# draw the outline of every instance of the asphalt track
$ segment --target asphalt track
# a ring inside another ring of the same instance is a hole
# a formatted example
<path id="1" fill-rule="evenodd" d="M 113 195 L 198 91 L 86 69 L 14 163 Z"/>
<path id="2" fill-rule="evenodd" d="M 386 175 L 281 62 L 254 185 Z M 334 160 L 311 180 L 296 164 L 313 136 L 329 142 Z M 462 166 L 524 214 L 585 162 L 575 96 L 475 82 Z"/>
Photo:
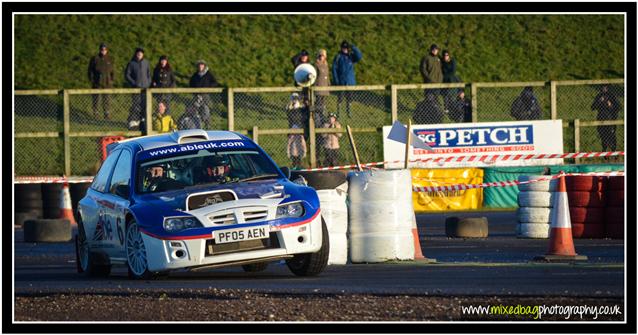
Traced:
<path id="1" fill-rule="evenodd" d="M 171 292 L 185 289 L 246 289 L 257 292 L 304 293 L 347 293 L 438 295 L 564 296 L 581 297 L 624 297 L 624 245 L 622 240 L 595 239 L 589 240 L 575 240 L 577 253 L 589 256 L 589 262 L 582 264 L 537 264 L 529 262 L 533 257 L 545 253 L 548 240 L 517 239 L 514 235 L 515 212 L 490 212 L 427 214 L 418 215 L 417 219 L 423 252 L 427 257 L 436 259 L 438 263 L 404 262 L 373 264 L 330 265 L 320 276 L 312 278 L 295 277 L 283 263 L 271 264 L 264 273 L 244 273 L 240 267 L 223 268 L 204 272 L 191 272 L 173 273 L 168 278 L 151 281 L 128 280 L 124 267 L 114 267 L 112 275 L 105 279 L 87 278 L 76 273 L 73 243 L 36 244 L 23 242 L 21 229 L 15 229 L 14 282 L 16 294 L 21 296 L 66 293 L 130 292 L 130 290 L 163 290 Z M 486 239 L 447 239 L 444 234 L 444 217 L 453 216 L 486 216 L 489 220 L 490 237 Z"/>

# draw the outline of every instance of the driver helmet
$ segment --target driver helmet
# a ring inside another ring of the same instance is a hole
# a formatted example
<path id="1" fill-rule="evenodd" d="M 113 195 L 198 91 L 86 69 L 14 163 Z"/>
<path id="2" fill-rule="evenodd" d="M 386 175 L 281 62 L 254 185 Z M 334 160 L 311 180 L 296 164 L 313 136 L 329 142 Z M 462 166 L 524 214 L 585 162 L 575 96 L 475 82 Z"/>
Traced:
<path id="1" fill-rule="evenodd" d="M 227 156 L 223 155 L 212 155 L 204 158 L 204 167 L 206 175 L 212 178 L 222 178 L 226 177 L 229 173 L 230 167 L 230 162 Z"/>

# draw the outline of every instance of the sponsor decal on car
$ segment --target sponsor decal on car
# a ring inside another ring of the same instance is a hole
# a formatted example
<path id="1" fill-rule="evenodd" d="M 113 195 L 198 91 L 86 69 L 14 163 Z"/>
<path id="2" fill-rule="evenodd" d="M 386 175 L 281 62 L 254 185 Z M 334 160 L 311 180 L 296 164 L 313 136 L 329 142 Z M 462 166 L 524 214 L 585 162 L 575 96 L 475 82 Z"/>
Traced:
<path id="1" fill-rule="evenodd" d="M 255 148 L 253 144 L 247 141 L 235 140 L 216 140 L 212 141 L 209 141 L 177 145 L 164 147 L 160 149 L 156 149 L 143 151 L 138 154 L 138 160 L 145 160 L 151 158 L 157 158 L 181 153 L 185 153 L 195 151 L 213 149 L 217 150 Z"/>

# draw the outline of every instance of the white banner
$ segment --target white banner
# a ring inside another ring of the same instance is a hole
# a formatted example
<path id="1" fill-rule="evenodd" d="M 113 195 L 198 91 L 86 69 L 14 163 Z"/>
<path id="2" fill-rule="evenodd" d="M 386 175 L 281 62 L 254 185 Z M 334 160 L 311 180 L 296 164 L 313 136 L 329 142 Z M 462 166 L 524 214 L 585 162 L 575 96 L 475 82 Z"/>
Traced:
<path id="1" fill-rule="evenodd" d="M 563 154 L 563 135 L 562 120 L 543 120 L 536 121 L 495 122 L 483 123 L 460 123 L 421 125 L 412 125 L 413 136 L 433 148 L 434 152 L 411 147 L 410 159 L 431 159 L 463 156 L 504 155 Z M 508 166 L 551 165 L 563 164 L 563 159 L 510 160 L 493 162 L 474 160 L 469 158 L 462 161 L 438 162 L 419 162 L 411 163 L 409 167 L 422 168 L 473 167 Z M 383 126 L 384 148 L 384 161 L 404 160 L 405 144 L 387 139 L 392 126 Z M 401 168 L 404 163 L 387 163 L 384 168 Z"/>

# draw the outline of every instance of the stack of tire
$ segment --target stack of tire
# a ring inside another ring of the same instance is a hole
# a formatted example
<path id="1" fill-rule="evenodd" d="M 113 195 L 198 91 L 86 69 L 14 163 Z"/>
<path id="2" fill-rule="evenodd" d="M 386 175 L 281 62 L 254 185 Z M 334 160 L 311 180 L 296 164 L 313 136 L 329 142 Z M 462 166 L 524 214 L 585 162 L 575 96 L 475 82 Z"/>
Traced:
<path id="1" fill-rule="evenodd" d="M 329 255 L 328 264 L 346 264 L 348 259 L 348 243 L 347 239 L 348 217 L 348 211 L 346 202 L 348 187 L 346 173 L 339 171 L 291 171 L 291 180 L 295 180 L 300 177 L 304 178 L 308 185 L 316 190 L 320 202 L 322 219 L 324 219 L 329 235 Z"/>
<path id="2" fill-rule="evenodd" d="M 565 179 L 566 184 L 573 238 L 604 238 L 605 232 L 605 203 L 604 190 L 605 186 L 604 177 L 594 176 L 566 176 Z"/>
<path id="3" fill-rule="evenodd" d="M 605 236 L 614 239 L 624 239 L 624 177 L 622 176 L 607 177 L 606 191 L 605 193 L 607 202 L 605 209 Z"/>
<path id="4" fill-rule="evenodd" d="M 519 207 L 517 213 L 518 223 L 516 227 L 516 234 L 518 238 L 527 238 L 544 239 L 549 237 L 554 196 L 557 185 L 557 179 L 521 184 L 517 185 L 519 190 L 518 197 L 518 203 Z M 521 175 L 517 178 L 519 182 L 526 182 L 548 176 L 540 175 Z"/>
<path id="5" fill-rule="evenodd" d="M 60 218 L 61 211 L 60 204 L 61 197 L 60 197 L 63 186 L 63 183 L 42 183 L 41 186 L 42 202 L 43 214 L 43 218 L 48 219 L 55 219 Z"/>
<path id="6" fill-rule="evenodd" d="M 78 203 L 85 195 L 91 184 L 90 182 L 88 183 L 69 183 L 69 190 L 71 198 L 72 207 L 76 222 L 79 218 L 77 216 L 77 209 Z"/>
<path id="7" fill-rule="evenodd" d="M 17 226 L 23 226 L 23 224 L 26 220 L 42 218 L 43 216 L 43 207 L 41 187 L 40 184 L 14 184 L 14 189 L 15 199 L 14 203 L 15 207 L 15 220 L 14 224 Z"/>

